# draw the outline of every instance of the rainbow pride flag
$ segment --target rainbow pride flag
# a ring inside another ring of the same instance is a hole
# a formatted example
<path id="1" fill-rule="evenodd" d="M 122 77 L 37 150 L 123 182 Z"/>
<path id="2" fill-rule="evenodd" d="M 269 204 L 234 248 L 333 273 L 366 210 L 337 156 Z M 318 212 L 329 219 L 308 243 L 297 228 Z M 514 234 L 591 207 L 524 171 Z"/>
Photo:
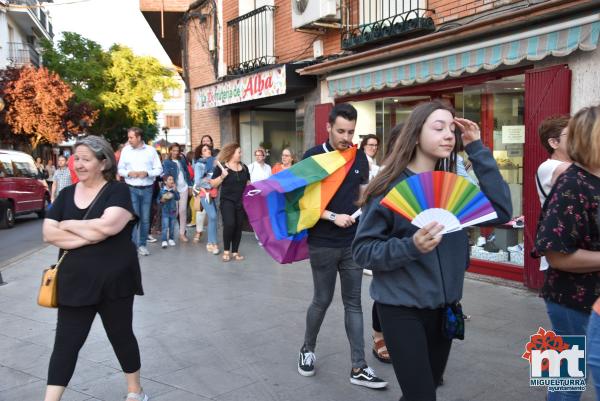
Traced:
<path id="1" fill-rule="evenodd" d="M 339 188 L 351 167 L 356 156 L 356 146 L 342 152 L 336 151 L 320 154 L 305 159 L 289 168 L 278 173 L 265 180 L 247 185 L 244 191 L 243 202 L 249 221 L 265 250 L 279 263 L 290 263 L 308 258 L 307 230 L 316 224 L 325 208 Z"/>

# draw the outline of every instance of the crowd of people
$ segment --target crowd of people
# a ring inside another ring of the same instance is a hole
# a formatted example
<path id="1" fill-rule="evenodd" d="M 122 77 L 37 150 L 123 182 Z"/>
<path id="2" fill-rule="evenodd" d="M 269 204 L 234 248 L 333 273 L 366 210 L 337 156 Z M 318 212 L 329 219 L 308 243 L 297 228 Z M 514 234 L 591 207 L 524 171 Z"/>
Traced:
<path id="1" fill-rule="evenodd" d="M 313 278 L 313 297 L 307 309 L 304 335 L 298 356 L 297 373 L 308 378 L 316 373 L 316 346 L 320 328 L 335 293 L 336 279 L 340 277 L 346 336 L 350 347 L 350 383 L 379 390 L 389 385 L 366 363 L 361 292 L 363 274 L 371 274 L 372 353 L 379 361 L 392 364 L 404 401 L 434 401 L 445 371 L 454 338 L 462 338 L 448 326 L 449 313 L 455 320 L 464 318 L 460 304 L 466 270 L 469 265 L 469 237 L 465 230 L 442 234 L 443 226 L 436 221 L 419 228 L 381 204 L 381 199 L 402 180 L 419 173 L 441 170 L 463 175 L 476 183 L 491 203 L 498 217 L 487 226 L 505 223 L 512 218 L 511 194 L 490 150 L 483 144 L 477 123 L 456 116 L 452 106 L 436 99 L 416 106 L 405 121 L 390 131 L 386 154 L 378 158 L 381 141 L 377 135 L 364 135 L 351 168 L 316 223 L 308 232 L 309 261 Z M 79 183 L 71 185 L 67 158 L 61 157 L 52 176 L 53 206 L 43 224 L 44 240 L 68 252 L 59 277 L 59 309 L 55 344 L 50 363 L 46 401 L 59 401 L 73 373 L 78 352 L 85 340 L 95 313 L 99 313 L 127 380 L 127 401 L 148 401 L 140 382 L 140 352 L 131 326 L 134 295 L 143 295 L 138 257 L 150 255 L 146 242 L 155 240 L 151 234 L 160 230 L 162 248 L 177 246 L 176 240 L 189 243 L 187 228 L 194 229 L 193 243 L 201 242 L 206 231 L 206 252 L 216 255 L 224 262 L 245 260 L 240 248 L 244 222 L 243 191 L 247 184 L 269 178 L 296 163 L 292 149 L 283 148 L 280 161 L 271 167 L 266 163 L 267 149 L 255 148 L 253 163 L 243 164 L 241 145 L 232 142 L 217 150 L 211 137 L 206 134 L 194 151 L 184 156 L 180 145 L 172 144 L 165 159 L 142 140 L 142 130 L 132 127 L 128 132 L 128 143 L 116 155 L 105 140 L 91 136 L 79 140 L 74 149 L 73 165 Z M 549 117 L 539 126 L 539 137 L 550 158 L 540 166 L 535 176 L 542 209 L 534 245 L 546 278 L 541 292 L 554 330 L 559 335 L 588 335 L 587 361 L 596 384 L 600 381 L 600 107 L 588 107 L 572 116 Z M 341 103 L 332 108 L 327 124 L 328 140 L 305 151 L 302 159 L 333 151 L 344 151 L 353 146 L 358 113 L 353 106 Z M 549 392 L 548 400 L 578 400 L 581 392 Z M 220 215 L 223 240 L 217 238 Z"/>

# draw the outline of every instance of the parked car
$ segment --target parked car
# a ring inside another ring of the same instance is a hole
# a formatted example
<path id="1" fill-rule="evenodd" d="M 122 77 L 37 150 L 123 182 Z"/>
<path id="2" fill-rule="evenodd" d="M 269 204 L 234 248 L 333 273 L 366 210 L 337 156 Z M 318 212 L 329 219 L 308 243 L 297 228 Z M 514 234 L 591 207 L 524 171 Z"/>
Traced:
<path id="1" fill-rule="evenodd" d="M 40 179 L 38 171 L 31 156 L 22 152 L 0 149 L 0 228 L 9 228 L 14 225 L 16 216 L 36 212 L 39 218 L 43 218 L 50 202 L 50 197 L 47 184 L 43 179 Z"/>

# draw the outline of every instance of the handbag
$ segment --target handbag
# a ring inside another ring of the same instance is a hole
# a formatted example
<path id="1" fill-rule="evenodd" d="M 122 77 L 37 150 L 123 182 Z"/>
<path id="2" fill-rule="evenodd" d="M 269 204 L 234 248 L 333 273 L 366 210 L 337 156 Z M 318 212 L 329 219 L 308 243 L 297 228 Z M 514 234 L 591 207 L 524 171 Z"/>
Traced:
<path id="1" fill-rule="evenodd" d="M 448 305 L 445 307 L 443 321 L 442 329 L 444 337 L 450 340 L 455 339 L 464 340 L 464 316 L 461 304 L 457 302 L 457 303 Z"/>
<path id="2" fill-rule="evenodd" d="M 68 252 L 66 249 L 62 254 L 57 263 L 44 270 L 42 276 L 41 284 L 38 293 L 37 304 L 43 307 L 54 308 L 58 307 L 58 269 Z M 98 199 L 105 189 L 108 184 L 105 184 L 98 193 L 88 208 L 82 220 L 86 219 Z"/>

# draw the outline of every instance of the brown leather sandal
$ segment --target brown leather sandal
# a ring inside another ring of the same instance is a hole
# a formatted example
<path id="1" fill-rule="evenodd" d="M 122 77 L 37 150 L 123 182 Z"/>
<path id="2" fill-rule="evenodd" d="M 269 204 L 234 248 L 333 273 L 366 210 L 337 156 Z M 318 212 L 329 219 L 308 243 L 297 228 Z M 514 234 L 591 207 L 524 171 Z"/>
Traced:
<path id="1" fill-rule="evenodd" d="M 374 340 L 373 347 L 372 351 L 374 356 L 381 362 L 386 363 L 391 363 L 391 361 L 389 353 L 386 346 L 385 341 L 384 339 L 381 339 L 377 341 Z"/>
<path id="2" fill-rule="evenodd" d="M 235 261 L 242 261 L 246 258 L 245 257 L 236 252 L 237 253 L 233 253 L 232 256 Z"/>
<path id="3" fill-rule="evenodd" d="M 222 261 L 225 262 L 229 262 L 231 260 L 231 256 L 229 252 L 230 251 L 224 251 L 222 257 Z"/>

